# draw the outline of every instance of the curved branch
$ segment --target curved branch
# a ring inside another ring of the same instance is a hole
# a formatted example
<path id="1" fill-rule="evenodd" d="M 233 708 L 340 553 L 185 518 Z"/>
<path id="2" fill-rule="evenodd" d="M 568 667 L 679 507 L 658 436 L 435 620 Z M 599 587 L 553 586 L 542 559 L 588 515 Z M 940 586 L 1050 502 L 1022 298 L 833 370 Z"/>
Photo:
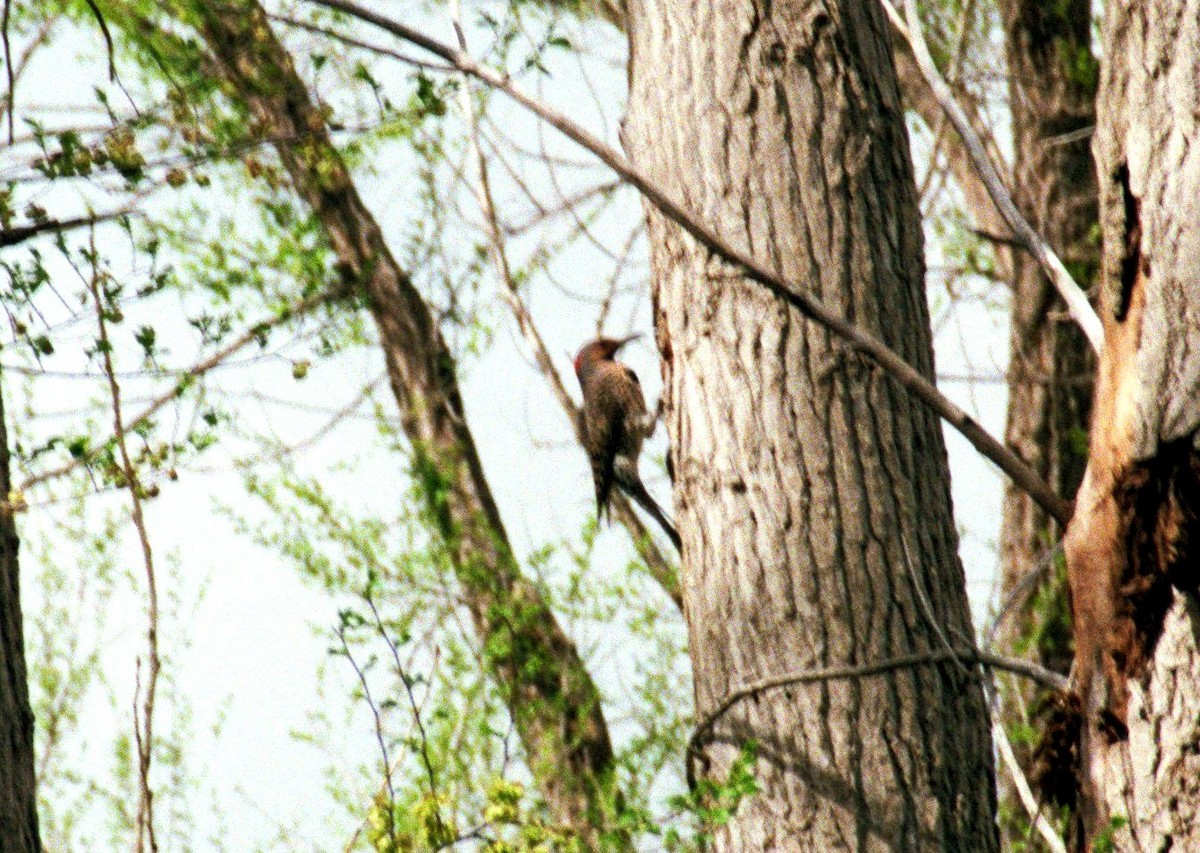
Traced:
<path id="1" fill-rule="evenodd" d="M 483 214 L 493 260 L 502 283 L 501 295 L 512 312 L 521 333 L 531 350 L 538 370 L 543 374 L 555 398 L 566 415 L 578 443 L 583 446 L 584 437 L 580 410 L 571 397 L 525 302 L 510 267 L 505 237 L 498 222 L 486 159 L 479 143 L 479 123 L 471 99 L 469 79 L 464 74 L 463 85 L 459 91 L 460 105 L 469 129 L 469 146 L 476 172 L 474 189 L 480 209 Z M 654 541 L 645 525 L 633 510 L 628 499 L 623 494 L 613 493 L 612 507 L 618 520 L 629 532 L 636 550 L 645 562 L 649 573 L 681 611 L 683 607 L 682 595 L 677 574 Z M 465 36 L 456 16 L 454 23 L 460 46 L 465 50 Z M 565 206 L 574 206 L 572 199 L 564 199 Z M 456 3 L 451 6 L 457 14 Z"/>

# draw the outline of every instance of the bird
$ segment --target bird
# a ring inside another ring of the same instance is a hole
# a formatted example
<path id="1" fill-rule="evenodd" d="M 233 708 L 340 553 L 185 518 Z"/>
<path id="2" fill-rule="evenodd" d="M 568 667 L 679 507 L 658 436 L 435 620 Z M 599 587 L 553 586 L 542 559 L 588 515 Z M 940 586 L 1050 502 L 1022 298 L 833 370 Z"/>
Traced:
<path id="1" fill-rule="evenodd" d="M 574 367 L 583 394 L 583 442 L 591 464 L 599 520 L 608 511 L 612 488 L 615 484 L 654 518 L 678 549 L 682 546 L 678 532 L 645 488 L 638 473 L 638 459 L 644 440 L 654 433 L 657 416 L 648 412 L 638 377 L 634 371 L 614 357 L 621 347 L 640 336 L 634 335 L 623 338 L 601 337 L 584 344 L 574 359 Z"/>

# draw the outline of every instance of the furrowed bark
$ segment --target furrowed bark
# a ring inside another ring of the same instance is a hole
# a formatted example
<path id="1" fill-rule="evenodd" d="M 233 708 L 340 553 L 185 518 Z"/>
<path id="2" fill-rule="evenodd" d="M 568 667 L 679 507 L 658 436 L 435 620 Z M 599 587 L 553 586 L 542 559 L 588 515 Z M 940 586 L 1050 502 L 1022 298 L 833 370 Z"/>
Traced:
<path id="1" fill-rule="evenodd" d="M 626 849 L 629 842 L 613 829 L 615 790 L 612 749 L 598 693 L 577 651 L 534 586 L 521 575 L 466 421 L 452 358 L 430 312 L 406 272 L 398 266 L 332 144 L 326 125 L 259 5 L 247 0 L 196 3 L 184 17 L 195 21 L 222 76 L 248 108 L 263 137 L 288 141 L 276 147 L 298 194 L 315 210 L 348 277 L 361 286 L 377 325 L 389 378 L 415 459 L 414 474 L 429 494 L 429 516 L 447 545 L 488 665 L 509 705 L 527 753 L 530 769 L 556 821 L 575 829 L 589 849 Z"/>
<path id="2" fill-rule="evenodd" d="M 1098 194 L 1088 130 L 1094 126 L 1098 65 L 1090 48 L 1091 0 L 1045 3 L 1038 0 L 1001 0 L 999 5 L 1004 30 L 1014 142 L 1013 195 L 1022 213 L 1058 254 L 1084 288 L 1095 281 L 1101 251 L 1096 233 Z M 1006 442 L 1062 496 L 1072 499 L 1083 477 L 1095 361 L 1085 336 L 1069 316 L 1055 289 L 1034 259 L 1021 251 L 1011 253 L 1012 280 Z M 1046 589 L 1036 614 L 1022 604 L 1002 628 L 1000 644 L 1011 655 L 1021 649 L 1048 669 L 1067 674 L 1073 654 L 1065 581 L 1050 567 L 1037 585 L 1028 585 L 1027 600 L 1039 586 Z M 1008 596 L 1031 571 L 1040 568 L 1062 532 L 1057 522 L 1023 492 L 1006 482 L 1001 531 L 1002 596 Z M 1026 708 L 1037 705 L 1035 686 L 1013 681 L 1004 708 L 1004 722 L 1026 722 Z M 1029 750 L 1018 744 L 1017 753 L 1023 767 L 1029 768 Z"/>
<path id="3" fill-rule="evenodd" d="M 1076 669 L 1082 707 L 1081 777 L 1085 831 L 1078 841 L 1079 849 L 1110 837 L 1118 850 L 1200 850 L 1200 655 L 1196 640 L 1200 622 L 1196 604 L 1200 559 L 1200 315 L 1200 148 L 1195 143 L 1200 113 L 1200 0 L 1117 0 L 1107 3 L 1095 149 L 1104 245 L 1100 282 L 1106 341 L 1100 363 L 1088 465 L 1065 544 L 1076 629 Z"/>
<path id="4" fill-rule="evenodd" d="M 40 853 L 34 769 L 34 718 L 29 702 L 22 615 L 19 589 L 18 538 L 13 511 L 7 507 L 0 511 L 0 849 L 6 853 Z M 6 500 L 11 491 L 10 458 L 2 395 L 0 395 L 0 488 Z"/>
<path id="5" fill-rule="evenodd" d="M 941 648 L 938 631 L 964 641 L 972 631 L 951 510 L 946 454 L 937 417 L 825 329 L 756 284 L 744 269 L 721 260 L 648 203 L 657 340 L 664 363 L 675 485 L 675 516 L 684 539 L 683 578 L 698 709 L 703 717 L 741 687 L 791 671 L 862 664 Z M 858 2 L 698 4 L 685 0 L 628 3 L 631 98 L 622 140 L 634 163 L 671 197 L 787 281 L 800 281 L 833 310 L 877 336 L 926 376 L 934 375 L 929 323 L 924 293 L 921 227 L 907 142 L 882 11 L 876 4 Z M 952 661 L 843 682 L 824 680 L 758 694 L 732 704 L 697 745 L 706 776 L 722 780 L 743 743 L 758 742 L 755 777 L 761 787 L 715 835 L 715 850 L 996 850 L 990 729 L 981 691 Z M 929 599 L 937 625 L 924 617 L 920 600 Z"/>

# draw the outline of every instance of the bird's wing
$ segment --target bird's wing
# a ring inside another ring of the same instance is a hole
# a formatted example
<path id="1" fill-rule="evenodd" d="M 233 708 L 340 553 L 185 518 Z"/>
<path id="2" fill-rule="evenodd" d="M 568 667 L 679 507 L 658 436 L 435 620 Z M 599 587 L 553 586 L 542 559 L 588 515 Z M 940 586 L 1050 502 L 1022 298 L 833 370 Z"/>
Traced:
<path id="1" fill-rule="evenodd" d="M 602 519 L 609 500 L 614 481 L 613 472 L 614 459 L 623 439 L 624 423 L 623 418 L 590 418 L 587 422 L 589 444 L 592 450 L 589 456 L 592 469 L 597 505 L 597 517 Z"/>
<path id="2" fill-rule="evenodd" d="M 625 430 L 643 438 L 647 430 L 647 409 L 639 378 L 633 370 L 626 365 L 618 364 L 623 374 L 618 381 L 614 381 L 614 391 L 622 401 L 622 409 L 626 414 Z M 640 439 L 637 447 L 640 451 Z"/>

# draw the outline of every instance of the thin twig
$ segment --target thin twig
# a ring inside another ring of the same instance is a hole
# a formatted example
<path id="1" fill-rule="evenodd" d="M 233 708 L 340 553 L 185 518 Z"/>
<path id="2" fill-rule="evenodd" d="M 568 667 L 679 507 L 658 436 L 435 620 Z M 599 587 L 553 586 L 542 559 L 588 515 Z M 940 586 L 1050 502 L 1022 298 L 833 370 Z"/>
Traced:
<path id="1" fill-rule="evenodd" d="M 106 22 L 95 0 L 84 0 L 93 14 L 99 26 L 105 42 L 108 61 L 108 70 L 110 83 L 116 81 L 117 77 L 115 62 L 115 49 L 112 37 Z"/>
<path id="2" fill-rule="evenodd" d="M 11 58 L 10 33 L 10 12 L 11 0 L 4 0 L 2 20 L 0 24 L 0 36 L 3 42 L 4 58 L 7 80 L 7 122 L 9 143 L 10 147 L 14 142 L 15 136 L 14 123 L 15 101 L 15 77 L 13 65 Z"/>
<path id="3" fill-rule="evenodd" d="M 997 633 L 1010 613 L 1025 601 L 1032 590 L 1041 580 L 1046 570 L 1052 565 L 1055 558 L 1063 549 L 1060 541 L 1052 548 L 1045 552 L 1034 567 L 1025 572 L 1009 590 L 997 611 L 984 635 L 984 648 L 989 649 L 993 647 Z"/>
<path id="4" fill-rule="evenodd" d="M 909 43 L 919 68 L 940 104 L 962 139 L 970 157 L 997 208 L 1016 236 L 1039 263 L 1066 303 L 1072 317 L 1084 332 L 1095 351 L 1102 350 L 1104 333 L 1100 319 L 1088 301 L 1086 295 L 1053 250 L 1020 213 L 987 155 L 981 141 L 938 70 L 930 54 L 922 32 L 915 0 L 904 0 L 906 22 L 889 0 L 880 0 L 894 27 Z"/>
<path id="5" fill-rule="evenodd" d="M 1074 511 L 1071 503 L 1060 497 L 1038 473 L 981 427 L 970 415 L 939 392 L 934 384 L 881 341 L 836 313 L 820 300 L 782 278 L 742 250 L 733 247 L 706 224 L 665 193 L 658 184 L 628 162 L 623 156 L 565 116 L 552 110 L 515 87 L 505 75 L 484 66 L 465 53 L 436 40 L 415 29 L 345 0 L 308 0 L 318 5 L 339 10 L 387 31 L 447 60 L 460 70 L 500 90 L 596 156 L 644 195 L 659 211 L 719 257 L 743 269 L 751 279 L 846 341 L 852 348 L 872 358 L 886 372 L 964 436 L 982 454 L 994 462 L 1043 509 L 1065 527 Z"/>
<path id="6" fill-rule="evenodd" d="M 918 575 L 905 538 L 902 533 L 900 539 L 906 567 L 916 600 L 929 627 L 935 634 L 945 650 L 953 655 L 954 649 L 940 623 L 936 618 L 922 582 Z M 952 659 L 959 669 L 966 675 L 970 673 L 965 663 L 955 655 Z"/>
<path id="7" fill-rule="evenodd" d="M 91 253 L 93 267 L 90 288 L 96 308 L 99 333 L 99 351 L 110 391 L 114 430 L 126 487 L 130 495 L 132 520 L 140 541 L 147 583 L 148 611 L 147 643 L 148 649 L 148 675 L 139 731 L 135 712 L 135 732 L 137 743 L 140 792 L 138 807 L 136 849 L 141 852 L 144 838 L 148 843 L 151 853 L 157 853 L 158 848 L 154 829 L 153 810 L 153 793 L 149 780 L 153 751 L 153 719 L 160 662 L 158 646 L 158 598 L 153 555 L 142 509 L 142 488 L 128 451 L 121 404 L 120 387 L 116 378 L 106 320 L 107 310 L 100 293 L 100 274 L 96 267 L 96 252 L 93 234 Z"/>
<path id="8" fill-rule="evenodd" d="M 304 298 L 249 327 L 236 339 L 215 353 L 186 369 L 171 389 L 161 394 L 126 425 L 125 431 L 134 430 L 144 424 L 167 404 L 176 399 L 193 383 L 247 345 L 258 340 L 264 332 L 280 324 L 303 314 L 334 297 L 334 293 L 325 291 Z M 124 432 L 119 432 L 95 445 L 91 450 L 73 458 L 59 467 L 31 476 L 21 483 L 17 491 L 22 493 L 40 484 L 68 475 L 77 468 L 95 460 L 111 442 L 124 436 Z"/>
<path id="9" fill-rule="evenodd" d="M 392 656 L 397 676 L 403 685 L 420 739 L 420 754 L 426 773 L 430 789 L 430 796 L 434 809 L 434 815 L 439 831 L 439 835 L 444 835 L 445 824 L 441 814 L 441 805 L 438 798 L 438 785 L 433 762 L 430 755 L 428 735 L 412 689 L 412 683 L 400 660 L 397 647 L 388 633 L 376 606 L 369 587 L 364 597 L 372 613 L 378 631 L 388 647 Z"/>
<path id="10" fill-rule="evenodd" d="M 365 673 L 352 654 L 345 633 L 345 625 L 337 627 L 336 633 L 342 645 L 343 651 L 358 679 L 363 690 L 364 697 L 373 716 L 375 735 L 381 754 L 388 800 L 386 824 L 388 835 L 394 850 L 396 846 L 395 823 L 395 791 L 392 773 L 392 763 L 389 755 L 380 706 L 374 699 Z"/>

